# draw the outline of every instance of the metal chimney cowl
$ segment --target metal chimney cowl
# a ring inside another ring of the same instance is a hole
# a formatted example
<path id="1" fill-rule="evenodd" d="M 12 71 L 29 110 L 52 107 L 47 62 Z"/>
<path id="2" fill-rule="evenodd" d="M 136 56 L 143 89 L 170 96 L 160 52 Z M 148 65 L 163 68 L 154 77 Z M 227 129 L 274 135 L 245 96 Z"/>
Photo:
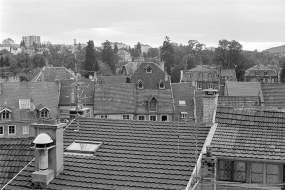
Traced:
<path id="1" fill-rule="evenodd" d="M 53 180 L 54 178 L 54 171 L 53 169 L 49 169 L 48 164 L 48 159 L 49 149 L 51 149 L 55 147 L 55 145 L 52 145 L 53 141 L 49 135 L 45 133 L 42 133 L 38 135 L 33 142 L 35 144 L 36 158 L 38 161 L 38 168 L 40 169 L 32 173 L 32 185 L 36 187 L 44 187 L 49 184 L 49 182 Z"/>

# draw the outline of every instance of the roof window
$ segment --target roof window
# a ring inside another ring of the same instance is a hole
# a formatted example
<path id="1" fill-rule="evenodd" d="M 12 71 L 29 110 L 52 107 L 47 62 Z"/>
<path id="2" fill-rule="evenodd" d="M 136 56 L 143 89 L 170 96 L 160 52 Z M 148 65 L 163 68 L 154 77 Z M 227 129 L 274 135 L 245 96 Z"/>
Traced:
<path id="1" fill-rule="evenodd" d="M 152 73 L 152 68 L 149 66 L 147 66 L 146 69 L 146 73 Z"/>
<path id="2" fill-rule="evenodd" d="M 102 144 L 102 142 L 86 141 L 74 141 L 73 143 L 66 148 L 66 152 L 71 154 L 75 154 L 94 155 L 96 151 Z"/>
<path id="3" fill-rule="evenodd" d="M 185 100 L 179 100 L 179 106 L 186 106 L 186 104 Z"/>

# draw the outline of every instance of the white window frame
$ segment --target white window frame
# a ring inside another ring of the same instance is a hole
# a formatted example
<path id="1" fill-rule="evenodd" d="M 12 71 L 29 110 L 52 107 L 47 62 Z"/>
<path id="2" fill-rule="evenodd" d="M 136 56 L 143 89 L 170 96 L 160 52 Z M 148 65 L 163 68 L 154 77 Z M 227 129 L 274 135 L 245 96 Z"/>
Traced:
<path id="1" fill-rule="evenodd" d="M 122 119 L 125 120 L 130 120 L 130 115 L 126 114 L 124 114 L 123 116 L 122 114 Z"/>
<path id="2" fill-rule="evenodd" d="M 99 118 L 102 119 L 108 119 L 108 115 L 100 115 Z"/>
<path id="3" fill-rule="evenodd" d="M 11 135 L 16 135 L 16 126 L 14 125 L 9 125 L 8 128 L 8 134 Z M 14 127 L 14 133 L 10 133 L 10 127 Z"/>
<path id="4" fill-rule="evenodd" d="M 21 127 L 23 127 L 23 134 L 29 134 L 29 127 L 30 126 L 26 125 Z"/>
<path id="5" fill-rule="evenodd" d="M 40 111 L 40 118 L 48 118 L 49 116 L 49 110 L 44 108 L 44 109 Z"/>
<path id="6" fill-rule="evenodd" d="M 197 84 L 197 89 L 202 89 L 202 84 L 200 83 Z M 201 84 L 201 88 L 200 86 Z"/>
<path id="7" fill-rule="evenodd" d="M 161 81 L 159 84 L 159 89 L 165 89 L 165 83 Z M 163 84 L 163 87 L 161 87 L 161 84 Z"/>
<path id="8" fill-rule="evenodd" d="M 144 115 L 138 115 L 138 116 L 137 120 L 142 121 L 146 120 L 146 116 Z M 143 117 L 143 120 L 140 120 L 140 117 Z"/>
<path id="9" fill-rule="evenodd" d="M 162 118 L 164 116 L 168 117 L 167 118 L 164 122 L 170 121 L 169 120 L 169 119 L 168 115 L 161 115 L 161 121 L 163 121 Z"/>
<path id="10" fill-rule="evenodd" d="M 146 69 L 146 73 L 151 73 L 152 73 L 152 68 L 149 66 L 147 66 Z M 148 69 L 150 69 L 150 71 L 148 72 Z"/>
<path id="11" fill-rule="evenodd" d="M 208 87 L 209 89 L 213 89 L 214 86 L 213 83 L 208 83 Z"/>
<path id="12" fill-rule="evenodd" d="M 149 118 L 150 121 L 157 121 L 157 115 L 150 115 Z M 151 120 L 151 117 L 155 117 L 155 120 Z"/>
<path id="13" fill-rule="evenodd" d="M 2 128 L 3 133 L 0 133 L 0 136 L 3 136 L 4 134 L 4 126 L 0 126 L 0 128 Z"/>
<path id="14" fill-rule="evenodd" d="M 186 118 L 188 114 L 187 112 L 181 112 L 181 119 L 186 119 Z"/>
<path id="15" fill-rule="evenodd" d="M 138 84 L 138 89 L 143 89 L 143 84 L 141 80 Z M 141 84 L 141 88 L 140 86 Z"/>
<path id="16" fill-rule="evenodd" d="M 2 121 L 3 120 L 11 120 L 11 112 L 7 110 L 4 110 L 1 114 Z M 4 119 L 4 114 L 8 114 L 8 118 L 5 117 Z"/>

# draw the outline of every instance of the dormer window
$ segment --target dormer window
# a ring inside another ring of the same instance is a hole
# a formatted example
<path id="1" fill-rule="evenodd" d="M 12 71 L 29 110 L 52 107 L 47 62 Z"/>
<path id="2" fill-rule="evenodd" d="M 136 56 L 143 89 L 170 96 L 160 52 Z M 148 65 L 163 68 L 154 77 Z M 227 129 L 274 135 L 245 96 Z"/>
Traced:
<path id="1" fill-rule="evenodd" d="M 39 116 L 38 114 L 39 118 L 49 118 L 49 114 L 50 110 L 46 107 L 41 104 L 37 106 L 36 111 L 37 109 Z"/>
<path id="2" fill-rule="evenodd" d="M 5 108 L 0 111 L 1 119 L 4 120 L 11 120 L 12 114 L 12 110 L 8 107 L 6 106 Z"/>
<path id="3" fill-rule="evenodd" d="M 186 119 L 186 118 L 188 114 L 187 112 L 181 112 L 181 119 Z"/>
<path id="4" fill-rule="evenodd" d="M 163 81 L 160 81 L 159 85 L 159 89 L 165 89 L 165 85 Z"/>
<path id="5" fill-rule="evenodd" d="M 144 85 L 142 81 L 140 80 L 138 80 L 137 85 L 138 90 L 139 89 L 143 89 L 144 88 L 143 84 Z"/>
<path id="6" fill-rule="evenodd" d="M 40 117 L 43 118 L 48 118 L 48 112 L 50 112 L 46 109 L 42 109 L 44 110 L 40 111 Z"/>
<path id="7" fill-rule="evenodd" d="M 264 73 L 265 76 L 268 76 L 268 72 L 266 70 Z"/>
<path id="8" fill-rule="evenodd" d="M 146 69 L 146 73 L 152 73 L 152 68 L 149 66 L 147 66 Z"/>
<path id="9" fill-rule="evenodd" d="M 153 96 L 149 102 L 149 111 L 156 111 L 157 109 L 157 101 Z"/>

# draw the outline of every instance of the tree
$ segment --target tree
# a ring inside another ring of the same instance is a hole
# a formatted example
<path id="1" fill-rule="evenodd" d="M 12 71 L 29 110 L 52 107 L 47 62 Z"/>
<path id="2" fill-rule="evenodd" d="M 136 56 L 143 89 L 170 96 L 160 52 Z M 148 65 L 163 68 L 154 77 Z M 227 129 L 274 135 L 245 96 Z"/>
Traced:
<path id="1" fill-rule="evenodd" d="M 84 70 L 88 72 L 92 72 L 97 71 L 99 70 L 98 63 L 96 61 L 94 45 L 94 42 L 91 40 L 90 39 L 87 43 L 86 53 L 85 57 L 85 61 Z"/>
<path id="2" fill-rule="evenodd" d="M 164 60 L 167 73 L 170 74 L 171 72 L 171 67 L 173 66 L 174 58 L 174 51 L 172 46 L 170 42 L 170 38 L 167 36 L 166 35 L 164 43 L 163 44 L 162 48 L 160 49 L 161 53 L 161 58 Z"/>
<path id="3" fill-rule="evenodd" d="M 1 56 L 0 61 L 0 67 L 4 67 L 4 60 L 3 56 Z"/>
<path id="4" fill-rule="evenodd" d="M 180 76 L 181 70 L 185 69 L 184 68 L 184 65 L 180 64 L 181 65 L 177 65 L 172 69 L 171 74 L 171 81 L 172 83 L 176 83 L 180 82 Z"/>
<path id="5" fill-rule="evenodd" d="M 192 69 L 192 68 L 196 67 L 196 60 L 194 56 L 190 54 L 186 55 L 185 55 L 182 60 L 182 65 L 186 66 L 186 70 Z"/>
<path id="6" fill-rule="evenodd" d="M 114 49 L 114 50 L 115 55 L 118 51 L 118 48 L 116 43 L 115 42 Z"/>
<path id="7" fill-rule="evenodd" d="M 20 47 L 25 47 L 26 45 L 25 46 L 25 41 L 23 39 L 20 44 Z"/>
<path id="8" fill-rule="evenodd" d="M 37 54 L 35 54 L 32 58 L 33 69 L 34 68 L 38 68 L 38 67 L 40 68 L 46 65 L 45 59 L 43 55 Z"/>
<path id="9" fill-rule="evenodd" d="M 284 60 L 281 66 L 282 69 L 280 73 L 280 81 L 281 83 L 285 83 L 285 60 Z"/>
<path id="10" fill-rule="evenodd" d="M 158 48 L 149 48 L 147 52 L 147 57 L 151 57 L 152 58 L 158 56 L 159 52 Z"/>
<path id="11" fill-rule="evenodd" d="M 141 45 L 139 41 L 136 46 L 133 50 L 133 55 L 131 56 L 136 57 L 137 57 L 137 58 L 141 56 L 141 51 L 142 53 L 141 49 Z"/>
<path id="12" fill-rule="evenodd" d="M 111 46 L 110 42 L 107 39 L 106 42 L 103 43 L 102 57 L 102 61 L 107 63 L 113 72 L 114 74 L 115 72 L 115 68 L 114 53 Z"/>

